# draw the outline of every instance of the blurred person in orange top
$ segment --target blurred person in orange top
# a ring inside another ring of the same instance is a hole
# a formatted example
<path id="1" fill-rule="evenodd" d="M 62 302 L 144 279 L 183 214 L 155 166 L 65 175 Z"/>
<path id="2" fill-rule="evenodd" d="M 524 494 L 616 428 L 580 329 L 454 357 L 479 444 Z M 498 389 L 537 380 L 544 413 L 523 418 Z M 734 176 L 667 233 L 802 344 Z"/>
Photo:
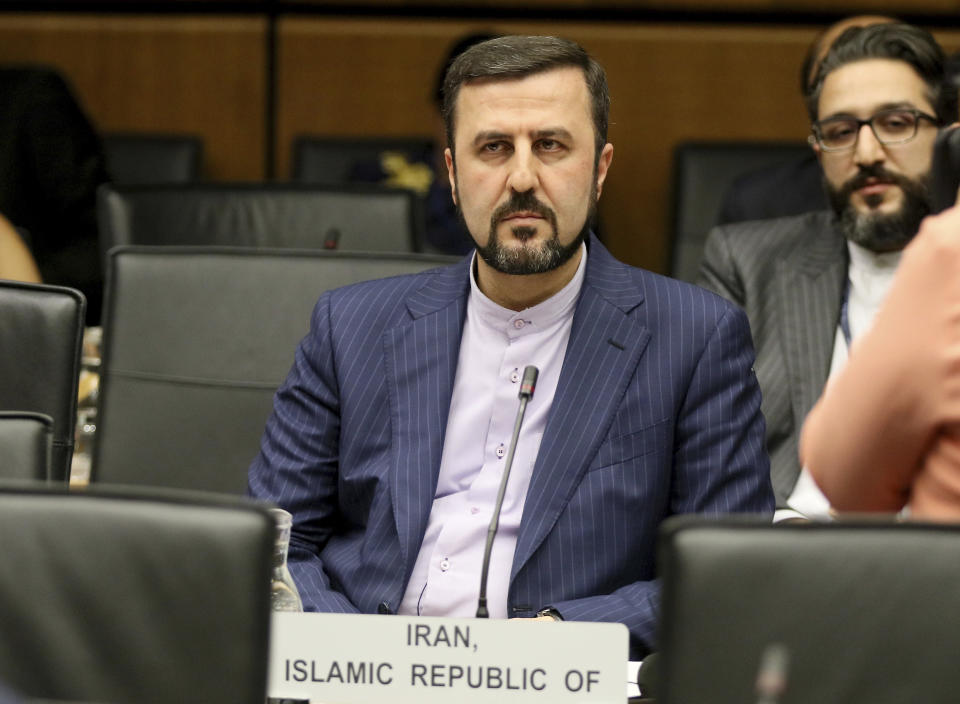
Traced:
<path id="1" fill-rule="evenodd" d="M 956 206 L 924 220 L 916 237 L 905 249 L 889 294 L 871 329 L 853 345 L 848 365 L 829 384 L 804 423 L 800 446 L 801 458 L 836 510 L 894 512 L 906 507 L 912 519 L 960 522 L 960 200 Z"/>
<path id="2" fill-rule="evenodd" d="M 16 230 L 4 217 L 0 214 L 0 279 L 5 279 L 36 283 L 41 283 L 41 277 L 36 264 L 29 250 Z"/>

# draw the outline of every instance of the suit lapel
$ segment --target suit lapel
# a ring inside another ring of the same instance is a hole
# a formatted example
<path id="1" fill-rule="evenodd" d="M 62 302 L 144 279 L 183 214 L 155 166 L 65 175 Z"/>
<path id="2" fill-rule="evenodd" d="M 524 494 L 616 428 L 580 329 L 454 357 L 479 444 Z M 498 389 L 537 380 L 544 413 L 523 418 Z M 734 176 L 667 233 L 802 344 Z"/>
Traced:
<path id="1" fill-rule="evenodd" d="M 847 274 L 847 257 L 845 243 L 832 220 L 824 219 L 820 230 L 812 234 L 806 245 L 778 262 L 778 294 L 781 320 L 780 331 L 790 390 L 792 407 L 795 423 L 799 426 L 821 393 L 829 371 L 838 321 L 843 289 Z M 784 478 L 791 487 L 794 478 Z"/>
<path id="2" fill-rule="evenodd" d="M 615 260 L 596 240 L 592 240 L 583 290 L 577 306 L 561 373 L 526 497 L 511 575 L 511 581 L 548 534 L 570 499 L 608 430 L 630 379 L 650 338 L 650 332 L 630 314 L 643 300 L 643 294 L 630 279 L 626 267 Z"/>
<path id="3" fill-rule="evenodd" d="M 469 256 L 461 264 L 444 269 L 408 298 L 406 305 L 412 319 L 409 323 L 392 328 L 384 334 L 385 365 L 391 410 L 393 458 L 392 502 L 403 560 L 407 573 L 411 570 L 419 549 L 436 489 L 447 419 L 455 376 L 469 285 Z"/>

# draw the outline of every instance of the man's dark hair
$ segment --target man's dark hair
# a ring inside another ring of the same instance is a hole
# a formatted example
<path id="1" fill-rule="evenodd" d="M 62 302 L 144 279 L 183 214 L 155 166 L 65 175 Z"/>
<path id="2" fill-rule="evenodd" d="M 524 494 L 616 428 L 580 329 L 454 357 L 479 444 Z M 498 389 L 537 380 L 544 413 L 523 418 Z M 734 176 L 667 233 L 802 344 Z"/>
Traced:
<path id="1" fill-rule="evenodd" d="M 927 86 L 927 96 L 942 126 L 957 120 L 958 109 L 957 90 L 950 82 L 946 70 L 946 60 L 943 50 L 930 33 L 918 27 L 901 23 L 892 23 L 849 28 L 840 35 L 831 47 L 821 63 L 811 90 L 806 97 L 808 112 L 812 121 L 818 120 L 818 103 L 826 77 L 833 71 L 847 64 L 868 59 L 888 59 L 902 61 L 910 65 Z"/>
<path id="2" fill-rule="evenodd" d="M 456 40 L 449 48 L 446 56 L 436 75 L 433 98 L 438 111 L 443 112 L 443 95 L 444 83 L 447 72 L 455 59 L 471 47 L 482 42 L 495 38 L 501 35 L 488 32 L 478 32 L 465 35 Z"/>
<path id="3" fill-rule="evenodd" d="M 583 48 L 570 40 L 546 36 L 506 36 L 489 40 L 473 46 L 456 58 L 447 71 L 443 86 L 443 104 L 442 111 L 449 147 L 453 153 L 455 112 L 459 90 L 463 84 L 480 79 L 517 79 L 558 68 L 577 67 L 582 70 L 590 95 L 597 159 L 606 143 L 609 111 L 609 93 L 604 70 Z"/>

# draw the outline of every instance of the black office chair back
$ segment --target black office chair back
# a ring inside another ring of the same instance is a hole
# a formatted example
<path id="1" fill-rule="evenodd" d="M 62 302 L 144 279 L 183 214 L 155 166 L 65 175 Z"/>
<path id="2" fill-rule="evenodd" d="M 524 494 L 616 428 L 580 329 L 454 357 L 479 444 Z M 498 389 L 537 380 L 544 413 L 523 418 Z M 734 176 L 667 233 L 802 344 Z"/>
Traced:
<path id="1" fill-rule="evenodd" d="M 112 183 L 124 185 L 133 185 L 194 182 L 200 178 L 203 149 L 203 140 L 198 136 L 161 133 L 107 133 L 102 136 L 107 167 Z"/>
<path id="2" fill-rule="evenodd" d="M 951 207 L 956 203 L 960 184 L 960 127 L 949 127 L 941 130 L 934 145 L 933 160 L 931 170 L 931 189 L 932 211 L 936 213 Z"/>
<path id="3" fill-rule="evenodd" d="M 377 181 L 384 176 L 384 159 L 393 154 L 402 156 L 408 163 L 424 165 L 432 169 L 434 156 L 432 140 L 424 137 L 329 137 L 310 135 L 301 135 L 294 140 L 292 152 L 292 178 L 297 182 L 334 185 Z"/>
<path id="4" fill-rule="evenodd" d="M 82 293 L 70 288 L 8 281 L 0 281 L 0 410 L 27 411 L 49 415 L 53 420 L 53 447 L 51 461 L 51 480 L 68 481 L 73 449 L 85 305 Z"/>
<path id="5" fill-rule="evenodd" d="M 0 487 L 0 639 L 0 681 L 29 697 L 98 702 L 264 704 L 266 689 L 270 609 L 269 600 L 274 523 L 266 510 L 243 500 L 152 493 L 74 492 L 7 485 Z"/>
<path id="6" fill-rule="evenodd" d="M 92 472 L 93 482 L 145 484 L 237 493 L 245 493 L 248 467 L 257 451 L 274 392 L 290 370 L 296 345 L 308 330 L 311 312 L 320 294 L 327 289 L 363 280 L 415 272 L 450 262 L 452 258 L 421 255 L 348 254 L 344 252 L 137 247 L 116 250 L 110 258 L 98 424 Z"/>
<path id="7" fill-rule="evenodd" d="M 0 479 L 23 479 L 37 481 L 46 481 L 50 478 L 53 435 L 53 419 L 48 415 L 26 412 L 0 411 Z"/>
<path id="8" fill-rule="evenodd" d="M 412 252 L 417 238 L 414 196 L 407 190 L 368 185 L 330 187 L 299 184 L 198 184 L 190 186 L 119 186 L 106 184 L 98 192 L 98 216 L 103 254 L 118 245 L 210 245 L 276 248 L 330 249 L 385 252 Z"/>
<path id="9" fill-rule="evenodd" d="M 707 234 L 717 222 L 722 198 L 738 176 L 754 169 L 798 158 L 810 154 L 810 147 L 804 143 L 761 142 L 750 141 L 746 142 L 691 142 L 679 144 L 674 150 L 673 181 L 673 229 L 670 246 L 670 276 L 692 282 L 696 280 Z"/>
<path id="10" fill-rule="evenodd" d="M 960 610 L 960 526 L 866 522 L 780 526 L 744 520 L 713 520 L 674 519 L 663 527 L 659 565 L 662 577 L 660 691 L 656 700 L 665 704 L 730 704 L 754 701 L 776 701 L 780 704 L 860 702 L 891 704 L 907 701 L 929 704 L 955 702 L 960 688 L 960 670 L 957 666 L 960 638 L 954 617 Z M 760 674 L 769 698 L 763 699 L 755 689 Z"/>

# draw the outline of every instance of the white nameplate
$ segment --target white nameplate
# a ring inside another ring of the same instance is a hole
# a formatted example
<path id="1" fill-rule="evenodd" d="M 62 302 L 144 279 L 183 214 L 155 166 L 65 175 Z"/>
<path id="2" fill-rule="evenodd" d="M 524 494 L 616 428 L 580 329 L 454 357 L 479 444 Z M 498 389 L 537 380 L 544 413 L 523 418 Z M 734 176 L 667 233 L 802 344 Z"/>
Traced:
<path id="1" fill-rule="evenodd" d="M 624 704 L 625 696 L 624 666 L 628 657 L 628 631 L 623 624 L 567 622 L 551 622 L 305 613 L 274 613 L 272 629 L 268 696 L 277 698 L 306 699 L 324 704 L 367 704 L 380 701 L 401 704 L 512 702 Z"/>

